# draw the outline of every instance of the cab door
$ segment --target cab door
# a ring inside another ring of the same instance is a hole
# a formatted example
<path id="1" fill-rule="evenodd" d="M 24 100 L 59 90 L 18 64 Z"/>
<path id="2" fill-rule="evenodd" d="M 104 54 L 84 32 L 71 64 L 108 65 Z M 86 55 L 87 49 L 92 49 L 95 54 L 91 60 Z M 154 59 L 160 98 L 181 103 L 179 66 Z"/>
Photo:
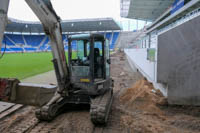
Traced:
<path id="1" fill-rule="evenodd" d="M 110 64 L 111 62 L 110 57 L 110 53 L 109 42 L 106 38 L 105 45 L 105 67 L 106 75 L 106 79 L 109 79 L 110 77 Z"/>
<path id="2" fill-rule="evenodd" d="M 94 45 L 94 75 L 95 79 L 103 79 L 104 77 L 104 46 L 103 48 L 104 44 L 104 40 L 95 40 Z"/>

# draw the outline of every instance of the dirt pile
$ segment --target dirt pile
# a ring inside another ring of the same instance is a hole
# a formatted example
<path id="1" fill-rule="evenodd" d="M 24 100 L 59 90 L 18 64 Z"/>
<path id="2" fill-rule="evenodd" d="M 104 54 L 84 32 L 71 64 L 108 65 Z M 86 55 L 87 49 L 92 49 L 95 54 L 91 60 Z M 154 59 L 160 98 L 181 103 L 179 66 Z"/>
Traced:
<path id="1" fill-rule="evenodd" d="M 121 118 L 121 125 L 130 128 L 131 132 L 140 132 L 144 133 L 149 132 L 163 132 L 164 130 L 161 126 L 160 121 L 162 121 L 166 120 L 165 115 L 164 117 L 164 112 L 160 107 L 161 103 L 166 103 L 164 102 L 163 101 L 164 97 L 159 90 L 156 90 L 151 83 L 144 79 L 140 80 L 138 80 L 131 88 L 127 88 L 121 95 L 120 98 L 120 102 L 122 107 L 125 111 L 126 112 L 132 112 L 124 115 L 122 113 Z M 154 120 L 157 119 L 159 120 Z"/>
<path id="2" fill-rule="evenodd" d="M 145 111 L 152 112 L 152 111 L 155 113 L 161 113 L 160 109 L 156 106 L 162 103 L 160 102 L 163 101 L 164 97 L 159 90 L 156 90 L 151 83 L 144 79 L 137 81 L 132 87 L 125 90 L 120 97 L 120 101 L 124 107 L 132 111 L 136 109 L 147 110 Z M 155 112 L 156 111 L 158 112 Z"/>
<path id="3" fill-rule="evenodd" d="M 122 127 L 127 128 L 132 132 L 149 133 L 161 133 L 165 132 L 174 133 L 195 133 L 200 132 L 200 108 L 198 107 L 182 106 L 172 106 L 167 104 L 167 99 L 162 95 L 160 91 L 155 89 L 151 83 L 144 79 L 140 80 L 139 80 L 130 88 L 125 89 L 121 94 L 119 99 L 120 103 L 120 110 L 122 113 L 120 117 L 120 123 Z"/>

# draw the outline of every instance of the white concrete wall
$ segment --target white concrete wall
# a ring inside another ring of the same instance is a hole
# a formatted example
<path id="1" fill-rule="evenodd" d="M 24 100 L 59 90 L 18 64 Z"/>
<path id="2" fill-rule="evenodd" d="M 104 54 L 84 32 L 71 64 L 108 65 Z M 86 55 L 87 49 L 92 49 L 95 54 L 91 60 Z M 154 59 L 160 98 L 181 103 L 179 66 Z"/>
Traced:
<path id="1" fill-rule="evenodd" d="M 151 62 L 148 60 L 147 59 L 147 49 L 125 49 L 124 51 L 127 57 L 129 63 L 133 69 L 134 71 L 135 69 L 135 67 L 142 73 L 144 77 L 146 77 L 148 81 L 152 82 L 152 83 L 156 89 L 158 89 L 162 92 L 165 97 L 167 97 L 167 86 L 163 85 L 164 84 L 157 83 L 157 63 L 155 62 Z"/>
<path id="2" fill-rule="evenodd" d="M 147 59 L 147 49 L 125 49 L 125 52 L 128 58 L 129 62 L 130 63 L 134 63 L 134 64 L 137 68 L 143 75 L 145 77 L 149 80 L 149 81 L 154 82 L 156 78 L 155 75 L 155 62 L 151 62 L 148 60 Z"/>

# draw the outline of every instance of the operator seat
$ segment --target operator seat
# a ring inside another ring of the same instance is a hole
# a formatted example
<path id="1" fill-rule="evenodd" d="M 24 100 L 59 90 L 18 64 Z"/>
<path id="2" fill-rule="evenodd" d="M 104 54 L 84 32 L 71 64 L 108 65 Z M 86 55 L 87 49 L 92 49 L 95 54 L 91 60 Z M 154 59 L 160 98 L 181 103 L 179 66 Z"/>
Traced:
<path id="1" fill-rule="evenodd" d="M 99 48 L 94 48 L 94 63 L 98 63 L 98 57 L 100 57 L 100 53 Z"/>
<path id="2" fill-rule="evenodd" d="M 101 71 L 102 67 L 102 63 L 101 60 L 102 62 L 102 57 L 100 56 L 100 52 L 99 48 L 94 48 L 94 68 L 95 78 L 99 78 L 102 77 L 102 69 Z"/>

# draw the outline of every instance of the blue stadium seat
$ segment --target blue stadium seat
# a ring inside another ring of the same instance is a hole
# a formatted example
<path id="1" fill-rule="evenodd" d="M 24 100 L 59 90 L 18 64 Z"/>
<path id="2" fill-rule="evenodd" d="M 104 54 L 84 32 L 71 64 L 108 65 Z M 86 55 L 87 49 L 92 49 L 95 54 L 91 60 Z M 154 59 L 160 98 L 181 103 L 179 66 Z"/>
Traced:
<path id="1" fill-rule="evenodd" d="M 63 41 L 67 40 L 67 39 L 66 35 L 62 35 L 62 37 Z"/>
<path id="2" fill-rule="evenodd" d="M 110 41 L 110 49 L 114 49 L 115 45 L 119 35 L 119 32 L 108 32 L 104 33 L 101 34 L 104 34 L 106 38 Z"/>
<path id="3" fill-rule="evenodd" d="M 27 52 L 32 51 L 36 51 L 36 48 L 24 48 Z"/>
<path id="4" fill-rule="evenodd" d="M 18 48 L 17 47 L 13 48 L 10 48 L 11 51 L 19 52 L 23 52 L 24 50 L 22 48 Z"/>
<path id="5" fill-rule="evenodd" d="M 24 35 L 24 37 L 26 41 L 27 45 L 32 45 L 30 46 L 36 47 L 40 45 L 45 36 L 43 35 Z"/>
<path id="6" fill-rule="evenodd" d="M 112 33 L 106 33 L 106 37 L 109 41 L 111 39 Z"/>
<path id="7" fill-rule="evenodd" d="M 51 43 L 50 42 L 49 38 L 44 35 L 20 35 L 10 34 L 6 34 L 3 40 L 3 44 L 5 44 L 9 47 L 6 50 L 6 52 L 21 52 L 25 50 L 26 51 L 35 51 L 37 50 L 42 51 L 46 51 L 46 50 L 50 51 L 52 49 L 47 44 Z M 115 33 L 109 32 L 105 33 L 103 33 L 108 40 L 110 40 L 110 49 L 114 49 L 117 39 L 119 35 L 119 32 L 113 32 Z M 65 46 L 64 45 L 65 50 L 68 50 L 68 44 L 67 46 L 68 41 L 66 35 L 62 35 L 64 44 Z M 72 50 L 75 50 L 77 46 L 76 42 L 74 40 L 72 43 Z M 25 49 L 21 48 L 17 45 L 15 44 L 20 44 L 24 45 Z M 24 44 L 30 45 L 32 47 L 28 47 Z M 3 47 L 1 50 L 2 51 L 4 51 Z"/>
<path id="8" fill-rule="evenodd" d="M 39 50 L 44 51 L 45 50 L 47 46 L 45 46 L 49 43 L 49 39 L 48 36 L 42 45 L 39 49 Z"/>
<path id="9" fill-rule="evenodd" d="M 49 40 L 48 36 L 43 44 L 45 45 L 48 44 L 50 40 Z"/>
<path id="10" fill-rule="evenodd" d="M 51 46 L 50 46 L 46 49 L 49 51 L 51 51 Z"/>
<path id="11" fill-rule="evenodd" d="M 15 44 L 9 40 L 6 36 L 4 36 L 3 43 L 4 44 L 8 45 L 9 46 L 15 46 Z"/>
<path id="12" fill-rule="evenodd" d="M 119 32 L 114 32 L 112 41 L 110 45 L 110 49 L 114 49 L 115 45 L 119 35 Z"/>
<path id="13" fill-rule="evenodd" d="M 6 37 L 10 39 L 14 42 L 16 43 L 14 44 L 24 44 L 24 39 L 23 41 L 22 35 L 16 35 L 10 34 L 6 34 Z"/>
<path id="14" fill-rule="evenodd" d="M 5 48 L 1 48 L 1 52 L 4 52 L 5 49 L 5 52 L 10 52 L 11 50 L 7 48 L 6 47 L 6 51 Z"/>

